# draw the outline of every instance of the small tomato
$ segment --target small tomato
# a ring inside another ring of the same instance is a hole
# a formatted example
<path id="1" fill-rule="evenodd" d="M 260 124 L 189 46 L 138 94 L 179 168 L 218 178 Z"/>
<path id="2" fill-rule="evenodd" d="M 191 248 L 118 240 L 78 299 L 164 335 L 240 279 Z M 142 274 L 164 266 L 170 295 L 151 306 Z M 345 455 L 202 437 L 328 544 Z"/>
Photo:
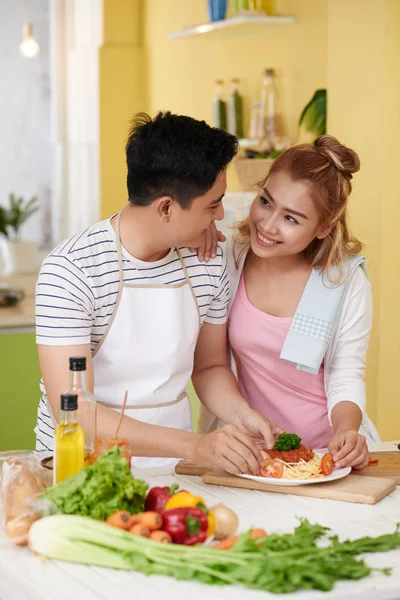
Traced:
<path id="1" fill-rule="evenodd" d="M 283 471 L 283 467 L 282 463 L 278 461 L 273 459 L 268 459 L 270 460 L 266 460 L 260 468 L 260 472 L 261 476 L 266 477 L 278 478 L 282 477 Z"/>
<path id="2" fill-rule="evenodd" d="M 321 462 L 321 470 L 323 474 L 323 475 L 328 476 L 331 474 L 334 469 L 335 465 L 334 463 L 332 454 L 328 453 L 322 457 Z"/>

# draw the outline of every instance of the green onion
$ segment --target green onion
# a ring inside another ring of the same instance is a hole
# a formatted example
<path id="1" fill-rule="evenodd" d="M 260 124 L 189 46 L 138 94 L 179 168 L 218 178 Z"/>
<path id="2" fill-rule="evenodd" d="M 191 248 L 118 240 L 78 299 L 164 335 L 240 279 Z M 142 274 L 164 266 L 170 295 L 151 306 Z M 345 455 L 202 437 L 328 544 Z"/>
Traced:
<path id="1" fill-rule="evenodd" d="M 336 536 L 330 538 L 330 545 L 319 547 L 316 542 L 327 534 L 328 529 L 303 519 L 293 534 L 272 534 L 260 540 L 251 540 L 249 532 L 242 534 L 237 543 L 231 550 L 220 550 L 202 545 L 190 547 L 182 545 L 164 544 L 137 536 L 86 517 L 67 515 L 54 515 L 35 521 L 29 533 L 29 546 L 35 552 L 51 559 L 143 572 L 148 575 L 159 574 L 186 580 L 194 579 L 203 583 L 218 585 L 235 584 L 276 593 L 284 593 L 302 589 L 330 590 L 336 581 L 344 579 L 358 579 L 368 576 L 372 569 L 354 556 L 368 552 L 380 552 L 400 547 L 400 534 L 397 527 L 394 533 L 374 538 L 365 537 L 357 540 L 339 542 Z M 391 570 L 381 569 L 385 575 Z"/>

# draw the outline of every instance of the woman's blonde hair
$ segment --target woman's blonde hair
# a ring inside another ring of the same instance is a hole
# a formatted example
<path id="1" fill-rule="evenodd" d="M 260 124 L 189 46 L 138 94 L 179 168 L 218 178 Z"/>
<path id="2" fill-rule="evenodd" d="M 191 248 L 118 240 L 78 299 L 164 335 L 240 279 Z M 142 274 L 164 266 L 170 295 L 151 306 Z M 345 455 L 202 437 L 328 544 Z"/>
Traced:
<path id="1" fill-rule="evenodd" d="M 347 223 L 347 202 L 352 190 L 351 175 L 360 169 L 360 161 L 358 155 L 352 150 L 343 145 L 335 138 L 329 135 L 324 135 L 317 138 L 313 144 L 303 144 L 291 147 L 278 156 L 273 163 L 266 179 L 260 183 L 260 187 L 264 187 L 271 175 L 278 172 L 285 172 L 295 181 L 301 181 L 306 183 L 310 186 L 312 197 L 321 216 L 321 225 L 330 229 L 328 236 L 323 239 L 314 239 L 304 251 L 306 257 L 310 264 L 319 269 L 331 280 L 329 276 L 330 267 L 338 266 L 341 278 L 344 258 L 358 254 L 362 248 L 362 243 L 350 233 Z M 241 247 L 236 259 L 238 266 L 242 253 L 247 253 L 250 247 L 250 230 L 248 218 L 237 224 L 234 239 Z"/>

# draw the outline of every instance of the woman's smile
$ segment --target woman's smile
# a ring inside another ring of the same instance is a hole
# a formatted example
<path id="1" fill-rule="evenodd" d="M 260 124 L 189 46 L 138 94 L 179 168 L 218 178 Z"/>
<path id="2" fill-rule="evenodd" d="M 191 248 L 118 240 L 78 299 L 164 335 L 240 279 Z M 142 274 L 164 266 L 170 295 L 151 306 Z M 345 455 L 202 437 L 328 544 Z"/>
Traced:
<path id="1" fill-rule="evenodd" d="M 258 242 L 263 246 L 271 246 L 276 245 L 282 243 L 282 242 L 273 239 L 268 237 L 264 234 L 263 235 L 257 227 L 256 233 L 256 237 Z"/>

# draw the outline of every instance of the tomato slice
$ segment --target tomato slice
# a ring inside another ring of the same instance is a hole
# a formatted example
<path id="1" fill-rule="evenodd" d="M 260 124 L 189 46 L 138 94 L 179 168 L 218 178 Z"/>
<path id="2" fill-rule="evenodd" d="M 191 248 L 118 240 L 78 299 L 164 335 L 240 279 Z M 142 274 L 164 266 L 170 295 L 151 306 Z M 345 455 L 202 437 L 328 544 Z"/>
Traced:
<path id="1" fill-rule="evenodd" d="M 368 466 L 374 466 L 378 464 L 379 462 L 379 460 L 377 459 L 371 459 L 370 457 L 368 464 Z"/>
<path id="2" fill-rule="evenodd" d="M 323 475 L 327 476 L 331 474 L 334 469 L 335 465 L 332 454 L 328 453 L 322 457 L 321 462 L 321 468 Z"/>
<path id="3" fill-rule="evenodd" d="M 267 459 L 260 468 L 260 472 L 261 476 L 266 477 L 278 478 L 282 477 L 283 471 L 283 467 L 282 463 L 276 460 L 272 459 Z"/>

